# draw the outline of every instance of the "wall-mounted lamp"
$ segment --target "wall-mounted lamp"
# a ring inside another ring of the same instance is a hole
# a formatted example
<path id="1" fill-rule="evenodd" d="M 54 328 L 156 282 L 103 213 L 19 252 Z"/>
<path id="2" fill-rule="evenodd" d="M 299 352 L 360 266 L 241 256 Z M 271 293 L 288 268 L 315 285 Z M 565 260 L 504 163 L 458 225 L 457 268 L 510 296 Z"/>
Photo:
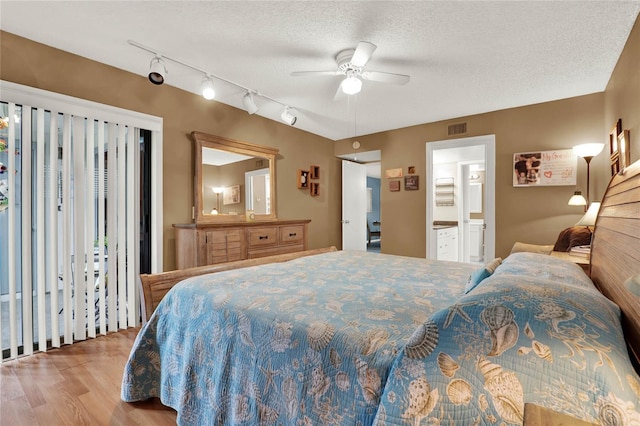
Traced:
<path id="1" fill-rule="evenodd" d="M 290 113 L 291 109 L 289 106 L 285 106 L 285 108 L 281 115 L 281 119 L 286 123 L 292 126 L 294 125 L 298 118 L 294 115 Z"/>
<path id="2" fill-rule="evenodd" d="M 161 57 L 157 56 L 152 59 L 150 66 L 150 70 L 148 76 L 150 82 L 156 85 L 162 85 L 165 79 L 165 75 L 168 74 Z"/>
<path id="3" fill-rule="evenodd" d="M 243 97 L 242 102 L 248 114 L 253 114 L 258 111 L 258 107 L 255 103 L 253 95 L 251 92 L 247 92 Z"/>
<path id="4" fill-rule="evenodd" d="M 573 147 L 574 153 L 578 156 L 584 158 L 587 164 L 587 184 L 586 201 L 586 205 L 589 205 L 590 195 L 589 187 L 590 183 L 590 163 L 593 157 L 597 156 L 604 148 L 604 143 L 586 143 L 588 144 L 583 144 Z"/>
<path id="5" fill-rule="evenodd" d="M 573 195 L 570 199 L 568 203 L 568 205 L 575 206 L 585 206 L 585 212 L 586 210 L 587 200 L 585 199 L 580 190 L 576 190 Z"/>

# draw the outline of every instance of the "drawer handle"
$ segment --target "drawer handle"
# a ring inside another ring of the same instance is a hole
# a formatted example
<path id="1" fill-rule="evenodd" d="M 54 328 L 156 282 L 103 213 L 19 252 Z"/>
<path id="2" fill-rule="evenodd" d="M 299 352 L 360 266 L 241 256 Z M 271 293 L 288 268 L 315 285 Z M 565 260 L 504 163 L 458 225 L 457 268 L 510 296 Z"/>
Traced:
<path id="1" fill-rule="evenodd" d="M 289 233 L 289 237 L 294 237 L 298 234 L 295 233 Z"/>
<path id="2" fill-rule="evenodd" d="M 268 236 L 259 236 L 260 241 L 261 240 L 266 239 L 268 239 Z"/>

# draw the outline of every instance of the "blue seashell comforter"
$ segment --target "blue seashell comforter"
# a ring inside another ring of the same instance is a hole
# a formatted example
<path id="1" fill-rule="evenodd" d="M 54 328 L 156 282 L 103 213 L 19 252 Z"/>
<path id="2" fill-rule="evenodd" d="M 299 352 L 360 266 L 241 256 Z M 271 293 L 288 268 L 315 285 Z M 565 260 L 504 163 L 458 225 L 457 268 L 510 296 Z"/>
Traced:
<path id="1" fill-rule="evenodd" d="M 525 403 L 535 404 L 592 423 L 604 425 L 640 425 L 640 379 L 631 365 L 620 325 L 620 313 L 617 306 L 602 296 L 578 266 L 550 256 L 530 253 L 516 253 L 506 258 L 493 274 L 451 306 L 431 316 L 423 326 L 428 332 L 417 331 L 392 366 L 374 424 L 522 425 L 524 420 Z M 427 352 L 417 353 L 412 349 L 427 340 L 428 334 L 431 341 Z"/>
<path id="2" fill-rule="evenodd" d="M 138 335 L 123 375 L 122 400 L 135 401 L 156 397 L 178 411 L 178 424 L 273 425 L 468 424 L 523 424 L 524 402 L 531 402 L 602 424 L 640 424 L 639 409 L 640 380 L 629 362 L 619 324 L 619 310 L 604 298 L 577 266 L 551 257 L 525 253 L 508 257 L 496 271 L 465 296 L 464 292 L 469 276 L 478 266 L 395 256 L 342 251 L 297 259 L 289 262 L 216 273 L 184 280 L 168 293 Z"/>

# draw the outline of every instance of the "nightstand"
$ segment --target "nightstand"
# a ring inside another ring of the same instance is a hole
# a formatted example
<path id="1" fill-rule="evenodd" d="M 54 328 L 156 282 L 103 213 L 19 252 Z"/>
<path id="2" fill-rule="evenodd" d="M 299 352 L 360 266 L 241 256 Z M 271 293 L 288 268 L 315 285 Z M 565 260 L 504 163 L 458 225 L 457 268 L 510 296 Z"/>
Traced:
<path id="1" fill-rule="evenodd" d="M 525 403 L 524 410 L 524 426 L 595 426 L 595 424 L 574 418 L 568 415 L 556 412 L 544 407 L 529 403 Z"/>
<path id="2" fill-rule="evenodd" d="M 572 262 L 581 266 L 584 272 L 590 277 L 590 259 L 587 257 L 571 255 L 569 252 L 552 251 L 551 256 L 564 259 Z"/>

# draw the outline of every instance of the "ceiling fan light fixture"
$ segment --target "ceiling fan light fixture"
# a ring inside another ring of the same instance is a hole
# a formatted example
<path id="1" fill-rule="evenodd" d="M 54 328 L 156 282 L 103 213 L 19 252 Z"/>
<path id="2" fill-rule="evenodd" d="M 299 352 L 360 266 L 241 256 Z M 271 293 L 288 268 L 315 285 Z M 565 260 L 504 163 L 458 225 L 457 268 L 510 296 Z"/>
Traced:
<path id="1" fill-rule="evenodd" d="M 351 71 L 349 71 L 346 78 L 342 81 L 341 86 L 343 92 L 348 95 L 352 95 L 356 94 L 360 92 L 362 87 L 362 81 Z"/>
<path id="2" fill-rule="evenodd" d="M 245 109 L 250 115 L 255 113 L 259 110 L 254 100 L 254 98 L 253 93 L 252 93 L 248 91 L 243 97 L 242 100 Z"/>
<path id="3" fill-rule="evenodd" d="M 161 57 L 157 56 L 152 59 L 150 66 L 150 70 L 148 76 L 150 82 L 156 85 L 162 85 L 165 79 L 165 75 L 168 74 Z"/>
<path id="4" fill-rule="evenodd" d="M 211 77 L 207 75 L 205 75 L 202 80 L 201 85 L 201 93 L 204 98 L 208 100 L 211 100 L 215 98 L 215 94 L 214 83 Z"/>
<path id="5" fill-rule="evenodd" d="M 281 115 L 281 119 L 286 123 L 292 126 L 296 123 L 297 119 L 297 117 L 290 112 L 291 110 L 289 106 L 285 106 L 285 108 Z"/>

